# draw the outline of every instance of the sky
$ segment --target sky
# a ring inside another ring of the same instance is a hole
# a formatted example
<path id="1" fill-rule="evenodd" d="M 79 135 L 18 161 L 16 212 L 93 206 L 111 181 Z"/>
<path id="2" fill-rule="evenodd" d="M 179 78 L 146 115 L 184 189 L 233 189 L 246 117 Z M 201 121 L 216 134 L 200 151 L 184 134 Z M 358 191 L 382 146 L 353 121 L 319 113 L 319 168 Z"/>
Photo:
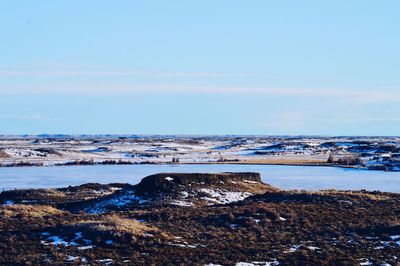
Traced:
<path id="1" fill-rule="evenodd" d="M 400 1 L 351 0 L 257 1 L 206 0 L 196 1 L 74 0 L 0 1 L 0 134 L 192 134 L 287 135 L 400 135 L 400 27 Z"/>

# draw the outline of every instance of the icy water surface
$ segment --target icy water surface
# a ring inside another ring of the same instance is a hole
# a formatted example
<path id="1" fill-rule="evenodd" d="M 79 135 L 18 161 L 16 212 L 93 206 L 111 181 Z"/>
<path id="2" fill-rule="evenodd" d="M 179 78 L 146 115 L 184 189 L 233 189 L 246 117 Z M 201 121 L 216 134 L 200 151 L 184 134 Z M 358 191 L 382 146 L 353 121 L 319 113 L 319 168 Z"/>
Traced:
<path id="1" fill-rule="evenodd" d="M 63 187 L 71 185 L 77 185 L 91 182 L 104 183 L 109 183 L 116 182 L 136 184 L 144 177 L 148 175 L 163 172 L 257 172 L 261 173 L 263 181 L 277 187 L 285 189 L 295 189 L 316 190 L 333 188 L 343 190 L 358 190 L 362 189 L 371 190 L 377 190 L 400 193 L 400 172 L 390 172 L 324 167 L 296 166 L 252 165 L 218 165 L 214 164 L 206 165 L 114 165 L 54 167 L 30 167 L 0 168 L 0 190 L 7 190 L 17 188 L 40 188 Z"/>

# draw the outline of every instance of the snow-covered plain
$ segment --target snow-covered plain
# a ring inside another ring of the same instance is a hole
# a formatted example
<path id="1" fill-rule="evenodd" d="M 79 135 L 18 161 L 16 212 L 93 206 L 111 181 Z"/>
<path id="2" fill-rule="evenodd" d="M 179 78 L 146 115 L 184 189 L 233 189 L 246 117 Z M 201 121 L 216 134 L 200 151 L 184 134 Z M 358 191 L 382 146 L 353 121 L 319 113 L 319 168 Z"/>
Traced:
<path id="1" fill-rule="evenodd" d="M 47 136 L 28 136 L 24 137 L 10 136 L 0 136 L 0 166 L 27 165 L 41 165 L 45 166 L 107 163 L 138 163 L 213 163 L 278 164 L 296 164 L 300 165 L 319 164 L 326 164 L 329 158 L 339 164 L 348 163 L 349 158 L 357 158 L 357 167 L 394 171 L 400 170 L 400 137 L 291 137 L 277 136 L 273 137 L 251 136 L 128 136 Z"/>

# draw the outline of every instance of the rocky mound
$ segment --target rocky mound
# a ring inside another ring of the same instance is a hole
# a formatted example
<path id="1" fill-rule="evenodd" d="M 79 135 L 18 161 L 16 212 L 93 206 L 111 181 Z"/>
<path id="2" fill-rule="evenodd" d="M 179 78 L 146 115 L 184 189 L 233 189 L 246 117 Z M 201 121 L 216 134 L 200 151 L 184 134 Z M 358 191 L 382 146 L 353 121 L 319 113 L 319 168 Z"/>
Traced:
<path id="1" fill-rule="evenodd" d="M 204 206 L 218 204 L 225 204 L 242 200 L 250 196 L 278 190 L 262 182 L 259 173 L 227 173 L 163 173 L 147 176 L 137 185 L 121 184 L 112 184 L 104 185 L 91 183 L 78 186 L 55 189 L 35 189 L 6 191 L 0 194 L 0 203 L 29 204 L 44 204 L 71 211 L 76 213 L 83 210 L 90 213 L 101 213 L 111 211 L 140 209 L 157 206 Z"/>
<path id="2" fill-rule="evenodd" d="M 205 186 L 215 186 L 227 188 L 231 188 L 237 182 L 257 183 L 261 183 L 261 178 L 259 173 L 253 173 L 249 172 L 243 173 L 232 173 L 226 172 L 224 173 L 161 173 L 148 176 L 142 179 L 142 181 L 135 187 L 137 192 L 143 194 L 151 194 L 163 192 L 170 192 L 182 188 L 182 186 L 200 187 Z"/>
<path id="3" fill-rule="evenodd" d="M 143 178 L 139 184 L 127 189 L 122 190 L 112 195 L 94 201 L 87 204 L 83 209 L 88 212 L 92 213 L 105 212 L 109 210 L 133 209 L 154 206 L 166 205 L 181 206 L 199 206 L 219 204 L 225 204 L 242 200 L 252 195 L 264 193 L 268 191 L 276 191 L 278 190 L 262 182 L 259 173 L 230 173 L 226 172 L 209 174 L 201 173 L 162 173 L 153 175 Z"/>

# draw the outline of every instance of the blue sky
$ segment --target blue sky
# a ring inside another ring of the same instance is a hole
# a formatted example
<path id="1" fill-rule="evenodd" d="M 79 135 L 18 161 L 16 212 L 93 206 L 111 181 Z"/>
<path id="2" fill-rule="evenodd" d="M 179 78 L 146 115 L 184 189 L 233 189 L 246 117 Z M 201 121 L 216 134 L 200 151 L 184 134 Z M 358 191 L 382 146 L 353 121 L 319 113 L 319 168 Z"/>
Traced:
<path id="1" fill-rule="evenodd" d="M 76 1 L 26 1 L 1 1 L 0 7 L 0 134 L 78 133 L 177 134 L 236 134 L 389 135 L 399 135 L 400 123 L 400 22 L 398 1 L 339 0 L 333 1 L 182 1 Z"/>

